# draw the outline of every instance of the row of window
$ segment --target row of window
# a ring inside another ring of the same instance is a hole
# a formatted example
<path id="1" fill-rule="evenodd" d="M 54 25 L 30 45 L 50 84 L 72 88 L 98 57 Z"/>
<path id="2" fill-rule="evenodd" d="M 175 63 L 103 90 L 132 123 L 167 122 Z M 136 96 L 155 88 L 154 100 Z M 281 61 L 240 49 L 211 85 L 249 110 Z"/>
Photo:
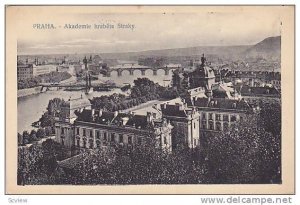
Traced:
<path id="1" fill-rule="evenodd" d="M 94 148 L 94 140 L 92 139 L 86 140 L 88 139 L 84 138 L 81 140 L 83 141 L 82 146 L 84 148 L 90 148 L 90 149 Z M 132 145 L 133 142 L 132 137 L 133 136 L 128 136 L 128 145 Z M 99 148 L 101 147 L 101 142 L 100 140 L 96 140 L 96 147 Z M 76 146 L 79 147 L 80 147 L 80 140 L 79 136 L 76 140 Z M 137 142 L 139 145 L 142 144 L 142 138 L 140 137 L 136 138 L 138 139 Z M 103 146 L 107 146 L 109 145 L 108 141 L 104 141 L 102 142 Z M 111 138 L 110 142 L 112 143 L 116 143 L 116 141 L 113 141 Z M 87 146 L 87 142 L 88 140 L 88 145 L 90 146 Z"/>
<path id="2" fill-rule="evenodd" d="M 208 124 L 208 128 L 207 126 L 207 122 L 206 121 L 202 121 L 201 126 L 202 129 L 206 129 L 220 131 L 225 130 L 229 128 L 229 123 L 225 122 L 223 124 L 223 130 L 222 128 L 222 124 L 220 122 L 216 122 L 214 127 L 214 123 L 213 122 L 209 122 Z"/>
<path id="3" fill-rule="evenodd" d="M 215 114 L 215 120 L 218 121 L 222 121 L 222 119 L 221 114 Z M 223 114 L 223 121 L 229 121 L 229 115 Z M 208 113 L 208 118 L 209 120 L 213 120 L 213 117 L 214 113 Z M 231 115 L 230 117 L 230 121 L 234 122 L 235 120 L 236 122 L 236 117 L 235 115 Z M 202 113 L 202 119 L 207 119 L 207 118 L 206 115 L 207 117 L 206 113 Z"/>

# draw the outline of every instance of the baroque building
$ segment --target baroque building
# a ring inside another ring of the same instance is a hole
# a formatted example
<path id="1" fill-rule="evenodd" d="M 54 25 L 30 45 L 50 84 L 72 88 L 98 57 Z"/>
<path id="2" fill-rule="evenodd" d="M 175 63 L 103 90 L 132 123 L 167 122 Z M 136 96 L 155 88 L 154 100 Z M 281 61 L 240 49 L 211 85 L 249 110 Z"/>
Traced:
<path id="1" fill-rule="evenodd" d="M 172 146 L 171 131 L 173 127 L 166 119 L 156 118 L 156 114 L 148 112 L 147 115 L 137 115 L 130 113 L 108 112 L 101 110 L 90 109 L 89 100 L 81 99 L 71 100 L 67 103 L 55 125 L 56 131 L 56 141 L 70 149 L 72 148 L 83 149 L 100 149 L 108 147 L 122 147 L 128 149 L 133 149 L 137 146 L 141 146 L 147 144 L 154 143 L 156 147 L 168 151 L 172 151 Z"/>

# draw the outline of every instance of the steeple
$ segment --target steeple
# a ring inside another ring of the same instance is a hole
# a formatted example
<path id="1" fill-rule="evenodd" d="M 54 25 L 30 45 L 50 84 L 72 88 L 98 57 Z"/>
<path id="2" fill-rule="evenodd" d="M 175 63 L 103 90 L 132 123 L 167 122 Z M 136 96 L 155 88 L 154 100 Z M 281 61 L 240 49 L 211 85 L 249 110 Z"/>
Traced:
<path id="1" fill-rule="evenodd" d="M 87 60 L 86 55 L 83 60 L 83 62 L 85 66 L 85 70 L 87 70 Z"/>
<path id="2" fill-rule="evenodd" d="M 204 66 L 206 62 L 206 59 L 203 52 L 201 59 L 201 65 Z"/>

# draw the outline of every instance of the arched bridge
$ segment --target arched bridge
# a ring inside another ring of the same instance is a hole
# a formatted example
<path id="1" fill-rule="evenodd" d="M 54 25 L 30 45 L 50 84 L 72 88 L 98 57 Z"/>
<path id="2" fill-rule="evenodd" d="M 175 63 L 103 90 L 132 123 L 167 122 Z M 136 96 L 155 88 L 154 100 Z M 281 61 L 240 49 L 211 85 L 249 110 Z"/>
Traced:
<path id="1" fill-rule="evenodd" d="M 136 70 L 140 70 L 142 75 L 144 76 L 147 70 L 151 70 L 153 71 L 153 75 L 157 75 L 158 70 L 163 70 L 165 71 L 165 75 L 169 75 L 170 70 L 178 69 L 182 68 L 180 64 L 171 64 L 159 67 L 151 67 L 140 65 L 132 64 L 134 65 L 130 64 L 128 65 L 120 65 L 112 67 L 106 72 L 107 77 L 109 77 L 111 76 L 111 72 L 116 71 L 117 71 L 118 76 L 122 76 L 122 72 L 124 71 L 128 71 L 129 73 L 129 75 L 134 75 L 134 71 Z"/>

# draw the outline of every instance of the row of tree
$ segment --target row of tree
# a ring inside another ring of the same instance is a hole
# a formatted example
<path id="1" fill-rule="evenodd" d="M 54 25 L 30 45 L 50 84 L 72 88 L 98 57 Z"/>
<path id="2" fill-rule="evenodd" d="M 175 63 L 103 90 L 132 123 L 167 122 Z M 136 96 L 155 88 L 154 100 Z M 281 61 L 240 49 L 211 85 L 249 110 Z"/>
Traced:
<path id="1" fill-rule="evenodd" d="M 130 96 L 126 97 L 125 95 L 121 94 L 113 94 L 109 96 L 94 97 L 91 101 L 93 108 L 98 109 L 103 109 L 107 111 L 111 111 L 124 110 L 152 100 L 163 98 L 169 99 L 173 98 L 177 96 L 177 91 L 172 88 L 168 88 L 158 85 L 160 84 L 155 83 L 147 78 L 139 78 L 134 80 L 134 84 L 131 88 L 129 86 L 127 87 L 130 91 Z"/>
<path id="2" fill-rule="evenodd" d="M 51 184 L 54 179 L 59 177 L 53 176 L 56 172 L 57 166 L 57 160 L 62 160 L 66 158 L 66 153 L 62 145 L 50 139 L 48 139 L 41 144 L 35 144 L 29 147 L 18 147 L 18 159 L 17 182 L 18 185 L 35 184 Z"/>
<path id="3" fill-rule="evenodd" d="M 39 85 L 37 84 L 44 83 L 50 83 L 59 82 L 70 78 L 71 76 L 72 75 L 67 72 L 50 72 L 50 73 L 39 75 L 31 78 L 20 80 L 18 80 L 18 89 L 22 89 L 35 87 Z"/>
<path id="4" fill-rule="evenodd" d="M 21 146 L 32 143 L 41 139 L 49 136 L 53 134 L 54 132 L 53 128 L 51 127 L 46 127 L 44 128 L 40 128 L 36 130 L 32 130 L 30 133 L 27 131 L 23 131 L 23 133 L 22 134 L 18 133 L 18 146 Z"/>

